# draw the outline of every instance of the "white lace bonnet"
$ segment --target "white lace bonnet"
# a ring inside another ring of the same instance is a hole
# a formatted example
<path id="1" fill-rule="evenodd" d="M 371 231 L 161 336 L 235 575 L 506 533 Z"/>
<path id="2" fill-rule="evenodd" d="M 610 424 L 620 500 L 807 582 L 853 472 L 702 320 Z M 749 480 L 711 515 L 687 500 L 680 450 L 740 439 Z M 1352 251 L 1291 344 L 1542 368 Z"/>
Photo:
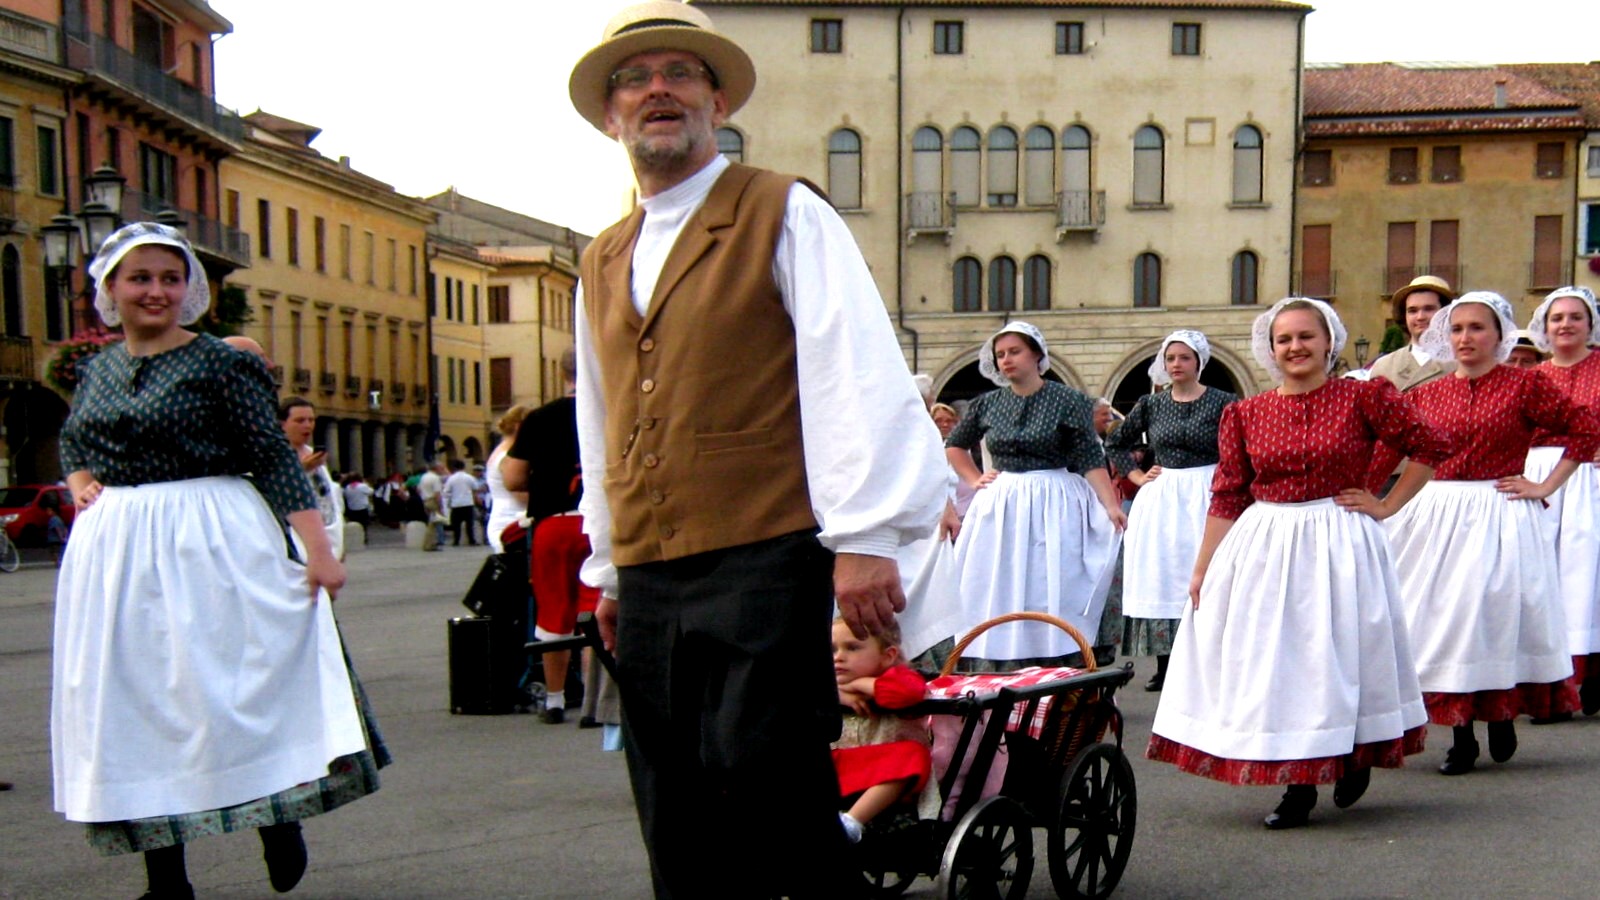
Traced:
<path id="1" fill-rule="evenodd" d="M 1579 299 L 1588 309 L 1591 328 L 1591 342 L 1596 322 L 1600 320 L 1597 310 L 1596 298 L 1592 290 L 1583 286 L 1569 286 L 1556 289 L 1547 295 L 1534 312 L 1527 329 L 1534 344 L 1541 352 L 1548 354 L 1554 350 L 1546 329 L 1546 318 L 1550 308 L 1556 300 L 1568 297 Z"/>
<path id="2" fill-rule="evenodd" d="M 1163 340 L 1155 357 L 1148 369 L 1148 374 L 1152 384 L 1160 386 L 1170 384 L 1172 380 L 1165 367 L 1165 351 L 1172 342 L 1184 343 L 1196 354 L 1198 361 L 1196 378 L 1209 362 L 1211 353 L 1208 340 L 1203 333 L 1197 330 L 1181 329 L 1171 333 Z"/>
<path id="3" fill-rule="evenodd" d="M 1501 339 L 1495 354 L 1496 362 L 1505 362 L 1517 342 L 1518 332 L 1512 307 L 1506 299 L 1497 293 L 1488 291 L 1473 291 L 1461 295 L 1454 302 L 1443 307 L 1434 314 L 1428 327 L 1418 341 L 1418 347 L 1433 359 L 1443 361 L 1452 359 L 1454 354 L 1450 338 L 1452 312 L 1468 304 L 1479 304 L 1487 306 L 1496 314 L 1499 324 Z"/>
<path id="4" fill-rule="evenodd" d="M 106 238 L 89 267 L 89 273 L 96 286 L 95 305 L 102 321 L 111 328 L 121 324 L 121 319 L 107 288 L 108 278 L 128 252 L 141 245 L 159 245 L 177 249 L 186 260 L 188 271 L 187 289 L 179 311 L 178 324 L 187 326 L 198 320 L 210 306 L 209 285 L 204 271 L 189 242 L 174 228 L 154 222 L 135 222 L 122 227 Z"/>
<path id="5" fill-rule="evenodd" d="M 996 366 L 994 348 L 996 340 L 1007 333 L 1014 333 L 1026 336 L 1036 343 L 1041 352 L 1038 367 L 1040 376 L 1049 371 L 1051 365 L 1048 345 L 1041 331 L 1030 323 L 1019 321 L 1007 323 L 981 346 L 979 353 L 979 372 L 998 386 L 1007 386 L 1009 382 Z"/>
<path id="6" fill-rule="evenodd" d="M 1271 331 L 1273 322 L 1286 305 L 1297 301 L 1309 304 L 1321 315 L 1328 329 L 1332 341 L 1326 365 L 1328 372 L 1332 372 L 1348 338 L 1347 331 L 1337 314 L 1329 304 L 1316 299 L 1299 297 L 1287 297 L 1278 301 L 1270 308 L 1255 319 L 1252 328 L 1252 352 L 1257 361 L 1275 381 L 1282 382 L 1283 374 L 1273 357 Z"/>

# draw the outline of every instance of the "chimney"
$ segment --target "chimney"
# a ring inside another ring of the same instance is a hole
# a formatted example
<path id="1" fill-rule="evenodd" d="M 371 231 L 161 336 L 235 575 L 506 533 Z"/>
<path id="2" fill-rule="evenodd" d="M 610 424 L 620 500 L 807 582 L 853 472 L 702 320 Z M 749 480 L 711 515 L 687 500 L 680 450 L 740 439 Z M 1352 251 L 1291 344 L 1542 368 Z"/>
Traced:
<path id="1" fill-rule="evenodd" d="M 1504 109 L 1508 106 L 1507 87 L 1507 81 L 1504 77 L 1496 79 L 1494 93 L 1494 108 L 1499 109 Z"/>
<path id="2" fill-rule="evenodd" d="M 348 169 L 351 165 L 351 158 L 347 155 L 339 156 L 339 165 L 344 168 Z"/>

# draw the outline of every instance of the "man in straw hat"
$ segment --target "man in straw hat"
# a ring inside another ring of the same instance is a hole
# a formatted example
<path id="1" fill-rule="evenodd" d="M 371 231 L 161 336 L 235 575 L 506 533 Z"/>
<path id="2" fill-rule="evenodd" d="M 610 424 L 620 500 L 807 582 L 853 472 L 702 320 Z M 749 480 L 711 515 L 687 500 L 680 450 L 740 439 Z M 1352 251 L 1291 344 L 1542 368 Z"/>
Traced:
<path id="1" fill-rule="evenodd" d="M 750 99 L 755 69 L 745 52 L 693 6 L 656 0 L 621 11 L 573 69 L 568 90 L 578 113 L 628 149 L 641 205 L 595 240 L 582 259 L 578 323 L 578 416 L 585 489 L 581 510 L 594 549 L 583 576 L 603 591 L 598 617 L 618 656 L 631 777 L 658 896 L 844 896 L 853 888 L 828 744 L 840 731 L 838 697 L 829 651 L 832 600 L 858 637 L 881 631 L 904 606 L 894 551 L 932 531 L 943 508 L 948 476 L 937 434 L 912 383 L 870 273 L 843 221 L 813 187 L 790 177 L 731 163 L 716 152 L 715 129 Z"/>
<path id="2" fill-rule="evenodd" d="M 1421 275 L 1395 292 L 1391 299 L 1393 320 L 1405 328 L 1409 337 L 1409 344 L 1377 359 L 1370 368 L 1372 375 L 1384 377 L 1403 392 L 1454 371 L 1455 363 L 1453 359 L 1434 360 L 1420 349 L 1417 342 L 1426 331 L 1435 312 L 1455 299 L 1456 294 L 1444 279 L 1433 275 Z"/>

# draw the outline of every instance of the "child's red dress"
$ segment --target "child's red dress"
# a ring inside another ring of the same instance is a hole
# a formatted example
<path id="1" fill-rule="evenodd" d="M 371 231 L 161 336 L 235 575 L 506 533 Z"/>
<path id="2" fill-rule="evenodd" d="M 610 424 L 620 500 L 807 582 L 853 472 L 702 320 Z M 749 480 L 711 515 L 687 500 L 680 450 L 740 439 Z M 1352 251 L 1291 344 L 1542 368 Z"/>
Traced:
<path id="1" fill-rule="evenodd" d="M 841 796 L 848 797 L 874 786 L 913 777 L 917 780 L 909 793 L 915 795 L 926 786 L 931 771 L 930 738 L 925 717 L 902 718 L 892 713 L 881 715 L 846 715 L 840 739 L 832 745 L 832 753 L 840 784 Z M 879 707 L 891 711 L 912 707 L 924 698 L 927 688 L 922 677 L 906 666 L 897 664 L 878 677 L 875 683 L 873 701 Z"/>

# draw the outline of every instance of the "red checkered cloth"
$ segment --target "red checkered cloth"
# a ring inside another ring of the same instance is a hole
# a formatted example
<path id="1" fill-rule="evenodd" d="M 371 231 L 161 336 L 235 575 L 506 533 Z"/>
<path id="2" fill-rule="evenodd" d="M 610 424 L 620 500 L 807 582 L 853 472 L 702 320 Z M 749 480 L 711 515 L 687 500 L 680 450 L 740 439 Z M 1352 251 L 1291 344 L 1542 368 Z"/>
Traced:
<path id="1" fill-rule="evenodd" d="M 996 696 L 1001 688 L 1018 688 L 1067 679 L 1086 674 L 1086 670 L 1064 667 L 1029 667 L 1013 672 L 1004 673 L 956 674 L 940 676 L 927 684 L 927 697 L 934 699 L 959 699 L 970 694 L 981 699 Z M 1029 737 L 1040 738 L 1047 715 L 1054 697 L 1046 696 L 1041 699 L 1027 728 Z M 1022 720 L 1027 704 L 1019 702 L 1010 711 L 1006 730 L 1017 731 L 1022 727 Z"/>

